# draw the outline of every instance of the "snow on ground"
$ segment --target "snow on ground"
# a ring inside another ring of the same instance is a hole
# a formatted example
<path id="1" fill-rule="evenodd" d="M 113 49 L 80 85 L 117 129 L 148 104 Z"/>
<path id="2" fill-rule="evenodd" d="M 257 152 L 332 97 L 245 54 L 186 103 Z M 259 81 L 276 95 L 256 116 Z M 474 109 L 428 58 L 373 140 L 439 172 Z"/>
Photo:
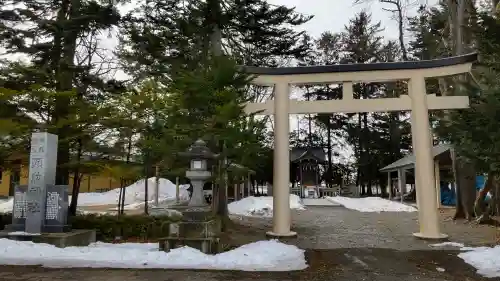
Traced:
<path id="1" fill-rule="evenodd" d="M 228 204 L 228 210 L 230 214 L 246 216 L 259 216 L 268 217 L 272 216 L 273 212 L 273 197 L 269 196 L 262 196 L 260 197 L 247 197 L 235 202 Z M 290 196 L 290 209 L 298 209 L 302 210 L 305 209 L 303 205 L 299 196 L 292 194 Z"/>
<path id="2" fill-rule="evenodd" d="M 457 247 L 463 252 L 457 255 L 459 257 L 469 264 L 477 269 L 477 273 L 485 277 L 490 278 L 500 277 L 500 245 L 493 247 L 465 247 L 464 244 L 455 242 L 443 242 L 445 243 L 433 244 L 428 246 L 435 247 Z"/>
<path id="3" fill-rule="evenodd" d="M 76 267 L 107 268 L 151 268 L 174 269 L 199 269 L 222 270 L 263 271 L 288 271 L 305 269 L 307 265 L 305 260 L 304 251 L 294 246 L 281 243 L 275 240 L 271 241 L 261 241 L 245 245 L 230 251 L 214 255 L 207 255 L 193 248 L 186 247 L 176 248 L 167 253 L 158 250 L 158 244 L 145 244 L 135 243 L 111 244 L 98 242 L 86 247 L 76 247 L 58 248 L 52 245 L 4 239 L 0 239 L 0 263 L 6 265 L 41 265 L 47 267 L 63 268 Z"/>
<path id="4" fill-rule="evenodd" d="M 38 233 L 30 233 L 22 231 L 15 231 L 13 232 L 9 232 L 8 235 L 13 236 L 38 236 L 42 234 Z"/>
<path id="5" fill-rule="evenodd" d="M 443 243 L 431 244 L 429 246 L 434 248 L 443 247 L 456 247 L 461 248 L 465 247 L 463 243 L 453 242 L 441 242 Z"/>
<path id="6" fill-rule="evenodd" d="M 78 197 L 78 206 L 88 206 L 111 205 L 118 203 L 120 189 L 119 188 L 101 193 L 80 193 Z M 145 180 L 142 179 L 125 188 L 125 209 L 129 210 L 138 209 L 144 205 L 145 191 Z M 176 191 L 176 186 L 170 181 L 168 179 L 160 178 L 159 183 L 159 202 L 163 202 L 175 199 Z M 148 178 L 148 198 L 152 204 L 155 197 L 155 177 Z M 4 203 L 0 203 L 0 213 L 12 212 L 13 206 L 13 197 Z M 181 185 L 179 189 L 180 191 L 180 200 L 189 200 L 189 194 L 187 190 L 188 185 Z"/>
<path id="7" fill-rule="evenodd" d="M 492 248 L 488 247 L 484 247 L 461 249 L 467 251 L 457 255 L 461 258 L 467 263 L 471 265 L 477 269 L 477 273 L 481 275 L 489 278 L 500 277 L 500 245 Z"/>
<path id="8" fill-rule="evenodd" d="M 346 208 L 356 210 L 362 212 L 414 212 L 418 210 L 413 207 L 407 205 L 377 197 L 353 198 L 338 196 L 333 197 L 324 197 L 329 201 L 340 204 Z"/>

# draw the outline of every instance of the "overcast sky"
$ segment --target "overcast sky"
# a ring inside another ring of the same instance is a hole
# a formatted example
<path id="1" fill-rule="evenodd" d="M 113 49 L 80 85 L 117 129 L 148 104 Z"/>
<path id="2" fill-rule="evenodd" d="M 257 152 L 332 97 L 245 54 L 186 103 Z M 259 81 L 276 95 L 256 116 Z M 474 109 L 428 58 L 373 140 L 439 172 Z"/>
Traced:
<path id="1" fill-rule="evenodd" d="M 318 36 L 325 31 L 331 31 L 335 32 L 342 31 L 344 27 L 355 14 L 365 9 L 372 13 L 372 18 L 374 22 L 380 21 L 385 28 L 384 35 L 389 39 L 396 39 L 398 34 L 397 23 L 391 19 L 391 13 L 383 10 L 383 8 L 393 8 L 388 4 L 381 4 L 376 0 L 368 0 L 367 4 L 360 4 L 354 5 L 354 0 L 267 0 L 270 4 L 283 5 L 291 7 L 296 7 L 296 11 L 309 15 L 314 15 L 313 19 L 301 28 L 304 29 L 314 36 Z M 404 2 L 411 2 L 415 3 L 414 7 L 408 12 L 410 16 L 415 14 L 416 9 L 420 3 L 436 4 L 437 0 L 401 0 Z"/>

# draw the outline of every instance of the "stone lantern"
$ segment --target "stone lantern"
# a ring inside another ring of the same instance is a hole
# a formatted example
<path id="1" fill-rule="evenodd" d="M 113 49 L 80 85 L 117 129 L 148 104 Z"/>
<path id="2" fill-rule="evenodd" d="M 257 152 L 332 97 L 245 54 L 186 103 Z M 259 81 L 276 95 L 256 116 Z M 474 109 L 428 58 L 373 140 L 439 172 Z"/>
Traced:
<path id="1" fill-rule="evenodd" d="M 188 148 L 186 152 L 179 153 L 179 155 L 190 158 L 190 169 L 186 172 L 186 176 L 191 182 L 193 189 L 192 194 L 190 200 L 188 204 L 189 207 L 203 207 L 208 206 L 204 197 L 203 187 L 206 180 L 210 178 L 212 174 L 208 169 L 208 165 L 207 164 L 208 160 L 217 158 L 218 155 L 211 152 L 204 141 L 200 139 Z"/>

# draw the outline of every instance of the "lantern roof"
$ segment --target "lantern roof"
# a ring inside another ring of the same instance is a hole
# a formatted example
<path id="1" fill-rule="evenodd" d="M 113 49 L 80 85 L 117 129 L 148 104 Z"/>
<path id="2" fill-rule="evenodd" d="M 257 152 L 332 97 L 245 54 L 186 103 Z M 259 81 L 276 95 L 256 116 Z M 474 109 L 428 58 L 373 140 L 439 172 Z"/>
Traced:
<path id="1" fill-rule="evenodd" d="M 218 154 L 213 153 L 206 145 L 205 141 L 199 139 L 193 143 L 185 152 L 180 152 L 179 155 L 184 157 L 203 159 L 213 159 L 218 157 Z"/>

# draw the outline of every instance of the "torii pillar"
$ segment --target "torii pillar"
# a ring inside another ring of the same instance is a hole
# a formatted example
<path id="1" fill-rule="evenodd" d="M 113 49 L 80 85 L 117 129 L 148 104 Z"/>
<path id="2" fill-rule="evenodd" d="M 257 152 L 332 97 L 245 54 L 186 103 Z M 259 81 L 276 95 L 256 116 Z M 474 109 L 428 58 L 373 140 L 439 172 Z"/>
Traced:
<path id="1" fill-rule="evenodd" d="M 425 76 L 414 76 L 409 81 L 408 85 L 409 95 L 411 99 L 411 125 L 412 139 L 415 157 L 416 157 L 415 168 L 416 193 L 419 218 L 420 232 L 412 234 L 416 237 L 428 239 L 444 239 L 449 236 L 440 232 L 438 208 L 436 197 L 435 179 L 434 170 L 434 164 L 432 152 L 431 131 L 429 120 L 429 115 L 425 80 Z"/>
<path id="2" fill-rule="evenodd" d="M 290 191 L 289 180 L 290 176 L 289 165 L 290 160 L 289 143 L 289 84 L 283 82 L 275 84 L 274 103 L 274 155 L 273 168 L 274 172 L 273 181 L 273 226 L 272 231 L 268 231 L 266 234 L 271 237 L 294 237 L 298 233 L 291 231 Z"/>

